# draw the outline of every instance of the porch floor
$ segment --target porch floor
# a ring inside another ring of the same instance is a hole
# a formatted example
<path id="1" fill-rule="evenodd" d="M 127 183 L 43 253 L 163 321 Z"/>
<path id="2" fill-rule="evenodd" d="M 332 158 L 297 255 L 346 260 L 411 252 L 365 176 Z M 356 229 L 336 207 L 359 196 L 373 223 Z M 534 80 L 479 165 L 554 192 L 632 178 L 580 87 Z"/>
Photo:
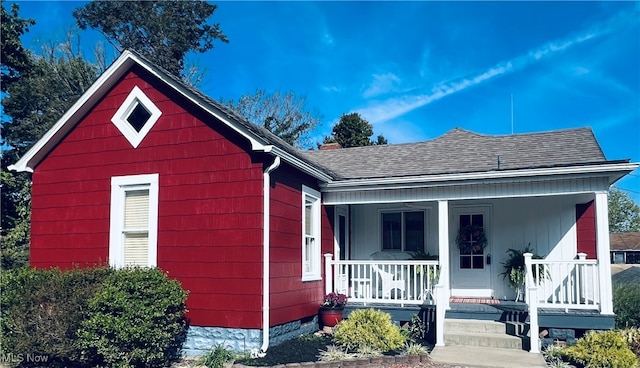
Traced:
<path id="1" fill-rule="evenodd" d="M 528 307 L 526 303 L 506 300 L 499 300 L 499 304 L 463 303 L 450 303 L 450 309 L 446 311 L 445 318 L 468 319 L 488 320 L 504 322 L 528 322 Z M 601 315 L 597 310 L 569 310 L 554 308 L 540 308 L 539 313 L 539 326 L 547 328 L 598 329 L 612 329 L 615 325 L 615 315 Z M 391 314 L 393 321 L 409 321 L 413 315 L 417 314 L 426 322 L 431 323 L 435 322 L 435 305 L 431 304 L 401 306 L 396 304 L 374 303 L 360 303 L 348 302 L 345 308 L 345 316 L 357 309 L 370 308 L 380 309 Z"/>

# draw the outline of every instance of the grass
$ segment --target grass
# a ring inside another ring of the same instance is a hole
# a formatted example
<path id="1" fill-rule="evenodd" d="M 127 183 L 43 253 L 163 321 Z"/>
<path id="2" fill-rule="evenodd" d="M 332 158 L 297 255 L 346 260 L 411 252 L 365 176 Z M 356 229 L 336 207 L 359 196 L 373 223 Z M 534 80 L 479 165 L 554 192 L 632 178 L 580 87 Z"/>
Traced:
<path id="1" fill-rule="evenodd" d="M 305 335 L 300 337 L 269 348 L 266 356 L 262 358 L 237 360 L 236 362 L 244 365 L 253 366 L 270 366 L 282 364 L 309 362 L 314 362 L 318 360 L 317 356 L 320 350 L 326 350 L 328 345 L 331 345 L 331 338 L 326 335 Z"/>

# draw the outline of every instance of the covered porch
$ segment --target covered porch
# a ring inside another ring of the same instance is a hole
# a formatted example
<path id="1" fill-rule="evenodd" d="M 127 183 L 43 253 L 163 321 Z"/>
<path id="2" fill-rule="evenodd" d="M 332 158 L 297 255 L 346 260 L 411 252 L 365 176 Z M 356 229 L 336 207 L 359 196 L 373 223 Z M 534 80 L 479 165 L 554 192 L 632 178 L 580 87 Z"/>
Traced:
<path id="1" fill-rule="evenodd" d="M 323 203 L 334 208 L 335 253 L 325 255 L 326 292 L 342 292 L 349 296 L 349 308 L 374 307 L 392 310 L 401 315 L 401 311 L 432 316 L 436 332 L 436 345 L 444 347 L 445 319 L 458 317 L 483 319 L 488 316 L 483 310 L 492 308 L 492 318 L 512 319 L 530 326 L 531 352 L 539 350 L 538 328 L 571 321 L 570 329 L 613 328 L 613 315 L 609 251 L 607 196 L 608 179 L 575 180 L 544 180 L 510 180 L 488 183 L 475 182 L 458 185 L 418 185 L 406 188 L 377 188 L 373 186 L 356 190 L 329 190 L 323 193 Z M 526 258 L 528 272 L 520 289 L 523 299 L 516 301 L 517 292 L 501 274 L 510 249 L 522 250 L 528 246 L 541 258 L 536 260 L 531 253 Z M 473 300 L 488 307 L 472 308 Z M 465 298 L 472 303 L 457 303 Z"/>

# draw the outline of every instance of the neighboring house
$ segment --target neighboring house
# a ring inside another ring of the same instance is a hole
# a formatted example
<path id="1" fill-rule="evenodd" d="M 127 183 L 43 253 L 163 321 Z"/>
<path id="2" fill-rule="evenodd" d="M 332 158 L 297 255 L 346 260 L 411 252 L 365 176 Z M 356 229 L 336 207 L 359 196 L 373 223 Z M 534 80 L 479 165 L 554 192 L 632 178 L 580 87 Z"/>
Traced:
<path id="1" fill-rule="evenodd" d="M 610 233 L 611 263 L 616 264 L 640 264 L 640 232 L 627 232 L 623 233 Z"/>
<path id="2" fill-rule="evenodd" d="M 625 161 L 607 161 L 590 128 L 504 136 L 485 136 L 457 128 L 428 142 L 314 151 L 299 151 L 264 129 L 254 125 L 171 76 L 134 52 L 125 51 L 78 101 L 11 170 L 33 171 L 32 202 L 31 265 L 37 267 L 109 264 L 117 268 L 128 265 L 159 266 L 190 291 L 187 303 L 191 325 L 186 352 L 202 352 L 216 342 L 231 344 L 238 350 L 259 349 L 317 327 L 315 316 L 326 291 L 349 293 L 349 308 L 374 305 L 392 312 L 399 320 L 419 311 L 436 311 L 437 345 L 444 345 L 445 319 L 456 315 L 457 299 L 483 298 L 488 304 L 516 296 L 500 275 L 508 248 L 522 249 L 529 244 L 544 260 L 528 260 L 547 268 L 550 277 L 536 282 L 528 275 L 527 304 L 519 303 L 534 332 L 540 327 L 609 328 L 613 326 L 607 207 L 608 186 L 639 166 Z M 532 351 L 537 351 L 537 333 L 532 333 Z M 471 311 L 464 318 L 476 318 Z"/>

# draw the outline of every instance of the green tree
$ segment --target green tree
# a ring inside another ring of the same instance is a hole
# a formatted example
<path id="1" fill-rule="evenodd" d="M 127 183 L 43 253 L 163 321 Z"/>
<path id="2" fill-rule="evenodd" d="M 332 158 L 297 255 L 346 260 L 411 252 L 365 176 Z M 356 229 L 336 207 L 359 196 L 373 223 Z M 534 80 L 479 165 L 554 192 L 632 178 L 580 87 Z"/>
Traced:
<path id="1" fill-rule="evenodd" d="M 343 114 L 338 122 L 333 128 L 331 137 L 325 137 L 323 144 L 335 142 L 339 143 L 341 147 L 346 148 L 363 146 L 389 144 L 383 135 L 378 135 L 375 142 L 371 140 L 373 133 L 373 127 L 368 121 L 361 117 L 359 113 L 352 113 L 348 114 Z"/>
<path id="2" fill-rule="evenodd" d="M 626 193 L 614 188 L 609 193 L 608 201 L 609 219 L 609 228 L 610 232 L 618 233 L 619 232 L 635 232 L 640 231 L 640 207 Z"/>
<path id="3" fill-rule="evenodd" d="M 4 6 L 0 6 L 1 10 L 0 33 L 1 31 L 0 44 L 1 53 L 0 58 L 1 65 L 0 69 L 1 75 L 1 80 L 0 87 L 2 92 L 6 92 L 9 86 L 16 81 L 20 74 L 29 69 L 30 65 L 30 60 L 28 51 L 24 49 L 20 38 L 24 33 L 28 32 L 28 27 L 35 24 L 34 19 L 23 19 L 18 16 L 19 5 L 13 3 L 9 12 Z"/>
<path id="4" fill-rule="evenodd" d="M 7 167 L 18 160 L 70 107 L 93 82 L 97 76 L 99 69 L 84 59 L 79 52 L 72 49 L 72 43 L 70 38 L 58 48 L 44 48 L 44 55 L 28 55 L 31 61 L 29 69 L 23 69 L 18 78 L 9 85 L 2 101 L 4 112 L 1 131 L 3 152 L 1 158 L 2 172 L 0 178 L 2 185 L 2 229 L 0 234 L 2 238 L 1 264 L 4 269 L 18 267 L 26 263 L 28 258 L 30 223 L 30 174 L 24 173 L 8 172 Z"/>
<path id="5" fill-rule="evenodd" d="M 81 29 L 93 28 L 101 32 L 110 43 L 118 50 L 133 49 L 175 75 L 184 77 L 184 59 L 188 52 L 205 52 L 213 48 L 215 39 L 228 43 L 228 39 L 220 29 L 219 24 L 208 25 L 208 21 L 218 6 L 202 1 L 155 1 L 93 1 L 76 9 L 73 13 Z"/>
<path id="6" fill-rule="evenodd" d="M 246 94 L 240 97 L 237 102 L 232 100 L 222 101 L 223 104 L 256 124 L 261 125 L 290 144 L 299 147 L 307 147 L 311 144 L 309 133 L 320 125 L 322 117 L 316 113 L 306 109 L 306 96 L 297 97 L 293 91 L 285 93 L 279 91 L 269 94 L 264 90 L 258 88 L 254 94 Z"/>

